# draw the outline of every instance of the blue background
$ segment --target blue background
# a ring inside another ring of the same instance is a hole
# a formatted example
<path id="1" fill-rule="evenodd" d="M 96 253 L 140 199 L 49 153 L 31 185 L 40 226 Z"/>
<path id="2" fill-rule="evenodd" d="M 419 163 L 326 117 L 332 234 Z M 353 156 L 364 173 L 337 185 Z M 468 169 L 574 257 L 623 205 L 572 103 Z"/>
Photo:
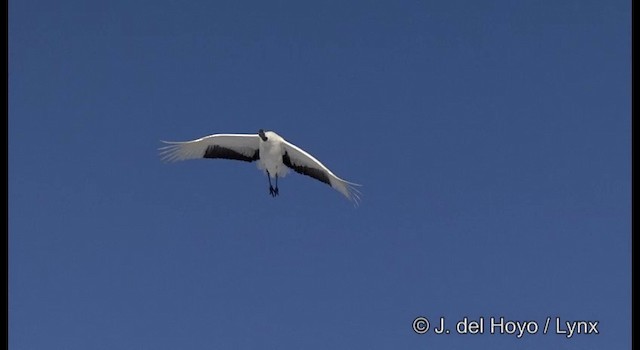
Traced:
<path id="1" fill-rule="evenodd" d="M 631 28 L 630 1 L 149 1 L 9 0 L 9 348 L 14 349 L 394 349 L 406 348 L 569 349 L 629 348 L 631 336 L 630 220 Z M 357 209 L 329 186 L 294 173 L 280 181 L 280 198 L 270 198 L 266 177 L 251 164 L 224 160 L 195 160 L 167 165 L 158 159 L 159 140 L 188 140 L 215 133 L 255 133 L 260 128 L 271 129 L 314 155 L 341 177 L 362 184 L 363 204 Z M 416 335 L 410 325 L 416 316 L 445 317 L 451 330 L 462 316 L 538 321 L 541 330 L 547 316 L 599 322 L 599 335 L 508 335 Z"/>

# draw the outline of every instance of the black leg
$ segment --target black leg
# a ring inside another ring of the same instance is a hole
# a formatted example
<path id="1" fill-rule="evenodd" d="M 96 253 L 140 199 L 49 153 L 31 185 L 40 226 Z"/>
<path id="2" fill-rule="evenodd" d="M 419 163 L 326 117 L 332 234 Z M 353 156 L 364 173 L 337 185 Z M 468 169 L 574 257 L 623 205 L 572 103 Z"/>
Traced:
<path id="1" fill-rule="evenodd" d="M 278 177 L 277 172 L 275 178 L 276 184 L 275 191 L 275 195 L 278 195 L 279 194 L 278 181 Z"/>
<path id="2" fill-rule="evenodd" d="M 270 189 L 269 187 L 269 192 L 272 197 L 275 197 L 277 194 L 277 190 L 274 189 L 272 185 L 269 172 L 267 170 L 267 175 L 269 183 Z"/>

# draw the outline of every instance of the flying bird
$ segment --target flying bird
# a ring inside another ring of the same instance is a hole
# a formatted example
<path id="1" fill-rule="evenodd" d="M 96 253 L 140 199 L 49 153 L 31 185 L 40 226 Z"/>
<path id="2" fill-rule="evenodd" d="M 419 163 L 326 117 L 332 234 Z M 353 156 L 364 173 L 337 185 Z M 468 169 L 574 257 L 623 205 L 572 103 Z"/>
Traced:
<path id="1" fill-rule="evenodd" d="M 338 177 L 319 161 L 311 155 L 295 145 L 287 141 L 275 132 L 260 129 L 257 134 L 216 134 L 185 142 L 173 142 L 161 141 L 169 145 L 159 149 L 161 158 L 166 161 L 177 161 L 202 158 L 239 160 L 249 162 L 257 161 L 257 167 L 265 172 L 269 181 L 269 192 L 272 197 L 279 196 L 278 179 L 286 176 L 289 169 L 301 174 L 309 176 L 329 185 L 343 195 L 357 206 L 360 201 L 360 192 L 356 187 L 361 185 L 346 181 Z M 275 178 L 275 188 L 271 183 Z"/>

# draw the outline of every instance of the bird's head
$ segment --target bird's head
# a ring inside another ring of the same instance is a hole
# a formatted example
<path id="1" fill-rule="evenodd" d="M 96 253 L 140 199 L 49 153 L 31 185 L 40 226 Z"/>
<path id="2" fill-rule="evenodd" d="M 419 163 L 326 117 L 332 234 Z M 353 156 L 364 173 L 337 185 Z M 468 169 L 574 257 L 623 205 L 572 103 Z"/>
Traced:
<path id="1" fill-rule="evenodd" d="M 265 134 L 265 131 L 263 129 L 259 129 L 258 134 L 262 140 L 263 141 L 267 141 L 268 139 Z"/>

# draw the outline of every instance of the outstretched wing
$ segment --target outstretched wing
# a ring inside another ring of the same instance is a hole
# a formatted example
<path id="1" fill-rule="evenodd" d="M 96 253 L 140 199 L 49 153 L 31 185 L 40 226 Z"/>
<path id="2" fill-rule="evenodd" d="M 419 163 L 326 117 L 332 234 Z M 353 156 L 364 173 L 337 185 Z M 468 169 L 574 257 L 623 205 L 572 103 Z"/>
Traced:
<path id="1" fill-rule="evenodd" d="M 349 182 L 338 177 L 319 161 L 315 158 L 300 148 L 283 139 L 283 144 L 285 151 L 283 158 L 283 163 L 288 167 L 301 174 L 309 176 L 327 184 L 344 195 L 348 199 L 352 201 L 357 206 L 360 201 L 360 191 L 355 187 L 361 185 Z"/>
<path id="2" fill-rule="evenodd" d="M 238 160 L 250 162 L 255 161 L 259 159 L 259 136 L 256 134 L 215 134 L 191 141 L 181 142 L 170 142 L 162 141 L 169 145 L 159 148 L 161 158 L 166 161 L 177 161 L 190 159 L 205 158 L 217 159 L 215 158 Z"/>

